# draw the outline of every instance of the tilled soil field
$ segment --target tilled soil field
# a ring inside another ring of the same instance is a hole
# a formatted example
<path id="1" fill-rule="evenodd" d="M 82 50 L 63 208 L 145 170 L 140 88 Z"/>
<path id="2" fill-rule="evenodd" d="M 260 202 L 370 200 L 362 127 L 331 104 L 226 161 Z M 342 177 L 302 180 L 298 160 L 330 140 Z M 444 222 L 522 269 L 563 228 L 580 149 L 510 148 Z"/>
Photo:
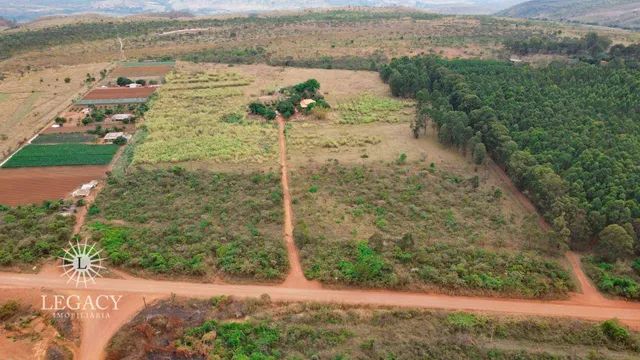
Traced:
<path id="1" fill-rule="evenodd" d="M 82 184 L 91 180 L 103 178 L 107 170 L 107 166 L 59 166 L 57 167 L 23 168 L 15 169 L 0 169 L 0 204 L 13 206 L 34 203 L 39 203 L 45 200 L 53 200 L 66 197 L 71 192 Z"/>
<path id="2" fill-rule="evenodd" d="M 143 87 L 135 88 L 119 87 L 114 88 L 101 88 L 95 89 L 89 92 L 84 98 L 85 100 L 106 99 L 134 98 L 145 98 L 151 95 L 156 89 L 156 87 Z"/>

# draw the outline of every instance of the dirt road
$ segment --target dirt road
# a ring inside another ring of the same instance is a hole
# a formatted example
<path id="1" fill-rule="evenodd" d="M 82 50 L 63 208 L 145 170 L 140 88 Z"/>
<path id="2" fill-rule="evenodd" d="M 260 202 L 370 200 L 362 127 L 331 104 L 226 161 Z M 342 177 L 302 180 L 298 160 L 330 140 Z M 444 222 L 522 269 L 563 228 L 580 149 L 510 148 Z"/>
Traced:
<path id="1" fill-rule="evenodd" d="M 635 328 L 640 329 L 640 305 L 629 302 L 605 299 L 599 304 L 586 304 L 572 300 L 556 301 L 540 301 L 473 297 L 392 291 L 316 289 L 261 285 L 222 285 L 138 279 L 120 279 L 102 278 L 87 291 L 92 293 L 109 294 L 121 294 L 127 296 L 143 295 L 148 296 L 168 296 L 172 294 L 190 297 L 210 297 L 224 294 L 240 297 L 257 297 L 263 294 L 269 294 L 274 301 L 305 301 L 362 305 L 412 307 L 451 310 L 461 310 L 508 314 L 520 314 L 540 316 L 565 317 L 599 320 L 617 318 Z M 66 279 L 52 274 L 20 274 L 2 272 L 0 276 L 0 288 L 50 289 L 59 291 L 76 290 L 74 284 L 67 284 Z"/>
<path id="2" fill-rule="evenodd" d="M 277 119 L 279 128 L 279 144 L 281 176 L 281 180 L 283 196 L 284 218 L 284 223 L 283 236 L 287 249 L 290 271 L 285 281 L 282 286 L 286 287 L 305 288 L 321 288 L 320 282 L 310 281 L 305 278 L 300 261 L 298 251 L 295 245 L 293 235 L 293 215 L 289 185 L 289 181 L 287 161 L 286 141 L 285 130 L 285 121 L 283 117 L 278 115 Z"/>

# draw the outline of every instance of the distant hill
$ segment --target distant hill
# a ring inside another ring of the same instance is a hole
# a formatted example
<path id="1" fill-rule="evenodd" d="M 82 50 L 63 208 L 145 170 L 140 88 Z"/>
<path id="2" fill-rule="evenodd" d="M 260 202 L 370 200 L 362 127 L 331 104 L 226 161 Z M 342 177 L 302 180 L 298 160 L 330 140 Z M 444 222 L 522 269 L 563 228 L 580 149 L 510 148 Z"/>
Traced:
<path id="1" fill-rule="evenodd" d="M 566 21 L 636 29 L 640 28 L 640 0 L 534 0 L 521 3 L 499 12 L 495 15 L 510 17 Z"/>
<path id="2" fill-rule="evenodd" d="M 15 22 L 11 20 L 9 20 L 0 16 L 0 28 L 6 28 L 15 26 Z"/>
<path id="3" fill-rule="evenodd" d="M 308 0 L 304 1 L 296 0 L 63 0 L 31 0 L 27 1 L 5 0 L 0 0 L 0 13 L 6 18 L 15 19 L 20 22 L 26 22 L 43 17 L 92 13 L 116 16 L 152 13 L 171 13 L 177 11 L 182 11 L 200 15 L 208 15 L 243 12 L 253 12 L 279 10 L 294 10 L 310 8 L 323 8 L 357 6 L 382 7 L 388 7 L 399 6 L 417 8 L 440 13 L 461 14 L 490 14 L 523 1 L 524 0 Z"/>

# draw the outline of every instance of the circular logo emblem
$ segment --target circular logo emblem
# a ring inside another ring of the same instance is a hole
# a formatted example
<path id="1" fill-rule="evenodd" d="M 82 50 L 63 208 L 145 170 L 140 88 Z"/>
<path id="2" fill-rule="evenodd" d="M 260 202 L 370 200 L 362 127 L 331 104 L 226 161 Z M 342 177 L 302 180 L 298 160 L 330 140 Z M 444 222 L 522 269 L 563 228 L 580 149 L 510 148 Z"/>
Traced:
<path id="1" fill-rule="evenodd" d="M 69 248 L 64 250 L 64 254 L 61 258 L 63 272 L 62 276 L 68 277 L 67 283 L 71 282 L 75 282 L 76 287 L 83 286 L 86 288 L 88 283 L 95 284 L 95 278 L 101 276 L 100 271 L 106 268 L 102 266 L 103 258 L 99 256 L 102 250 L 98 250 L 92 245 L 87 244 L 86 240 L 81 244 L 77 241 L 75 245 L 69 242 Z"/>

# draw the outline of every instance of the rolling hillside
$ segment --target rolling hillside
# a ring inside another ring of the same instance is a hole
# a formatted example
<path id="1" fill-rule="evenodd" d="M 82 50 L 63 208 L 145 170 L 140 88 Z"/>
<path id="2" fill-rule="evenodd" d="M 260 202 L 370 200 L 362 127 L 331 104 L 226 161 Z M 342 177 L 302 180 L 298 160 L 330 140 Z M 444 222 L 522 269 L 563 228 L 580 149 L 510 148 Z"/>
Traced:
<path id="1" fill-rule="evenodd" d="M 354 6 L 377 7 L 386 7 L 399 6 L 416 8 L 440 13 L 459 14 L 490 14 L 509 7 L 523 0 L 310 0 L 302 2 L 295 0 L 144 0 L 69 0 L 61 2 L 54 0 L 32 0 L 28 2 L 17 2 L 13 0 L 0 0 L 0 12 L 5 18 L 25 22 L 47 16 L 71 15 L 85 13 L 95 13 L 120 16 L 145 13 L 160 13 L 178 11 L 187 12 L 199 15 L 206 15 L 245 12 L 255 12 L 279 10 L 296 10 L 310 8 L 325 8 Z"/>
<path id="2" fill-rule="evenodd" d="M 640 1 L 636 0 L 531 0 L 514 6 L 505 10 L 498 12 L 497 15 L 502 16 L 521 18 L 542 19 L 568 21 L 609 26 L 638 29 L 640 26 Z"/>

